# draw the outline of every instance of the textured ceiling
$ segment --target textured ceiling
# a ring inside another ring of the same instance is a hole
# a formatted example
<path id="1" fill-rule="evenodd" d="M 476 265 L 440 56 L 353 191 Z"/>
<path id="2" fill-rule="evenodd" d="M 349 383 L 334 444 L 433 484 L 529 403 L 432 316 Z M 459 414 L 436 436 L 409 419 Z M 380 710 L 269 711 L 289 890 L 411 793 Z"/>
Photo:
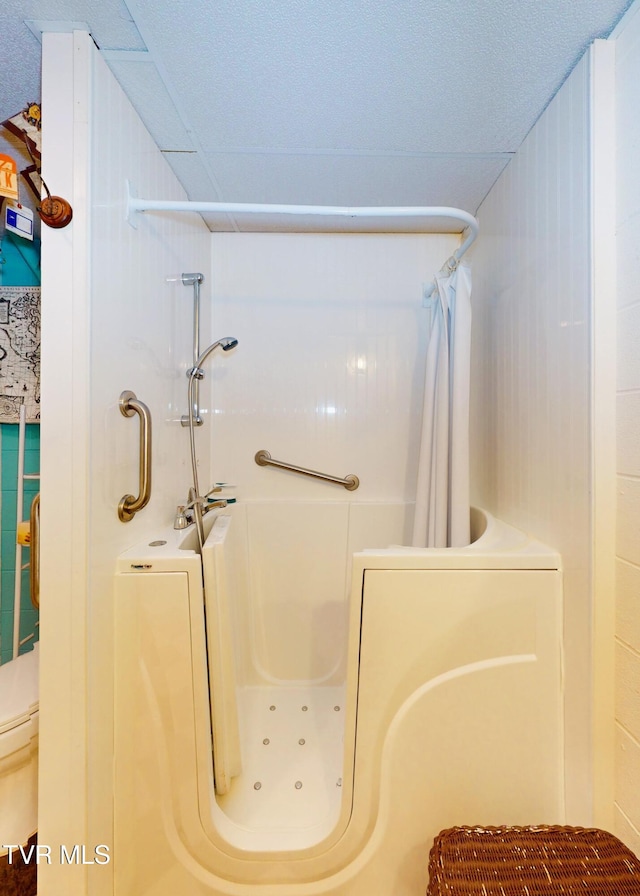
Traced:
<path id="1" fill-rule="evenodd" d="M 590 42 L 608 35 L 630 3 L 625 0 L 319 0 L 153 0 L 2 0 L 0 121 L 39 97 L 39 31 L 86 27 L 192 199 L 235 202 L 347 205 L 447 205 L 473 212 Z M 279 220 L 205 216 L 211 229 L 279 229 Z"/>

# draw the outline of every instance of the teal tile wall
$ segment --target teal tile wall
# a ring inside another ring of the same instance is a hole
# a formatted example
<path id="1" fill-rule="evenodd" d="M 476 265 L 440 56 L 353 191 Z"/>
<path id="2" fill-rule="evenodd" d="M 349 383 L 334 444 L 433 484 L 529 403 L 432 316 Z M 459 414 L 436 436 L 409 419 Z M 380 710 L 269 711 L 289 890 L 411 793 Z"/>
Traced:
<path id="1" fill-rule="evenodd" d="M 40 260 L 40 241 L 36 238 L 32 243 L 8 231 L 4 231 L 0 240 L 0 285 L 7 286 L 39 286 L 41 281 Z"/>
<path id="2" fill-rule="evenodd" d="M 16 530 L 18 451 L 19 427 L 14 424 L 0 424 L 0 487 L 2 495 L 0 513 L 0 663 L 12 659 L 13 615 L 15 580 Z M 20 640 L 34 632 L 34 638 L 21 648 L 21 652 L 30 649 L 33 642 L 38 640 L 37 613 L 30 602 L 29 583 L 29 569 L 21 572 L 21 605 Z M 39 473 L 40 443 L 40 428 L 38 424 L 27 424 L 25 439 L 24 473 Z M 31 502 L 39 489 L 39 480 L 25 480 L 23 488 L 23 519 L 28 519 Z M 29 547 L 22 547 L 22 565 L 28 563 L 30 558 Z"/>
<path id="3" fill-rule="evenodd" d="M 1 492 L 0 515 L 0 663 L 10 660 L 12 656 L 15 567 L 17 481 L 18 453 L 18 424 L 0 424 L 0 482 Z M 41 281 L 40 262 L 40 242 L 37 238 L 32 243 L 5 230 L 0 241 L 0 286 L 39 286 Z M 21 652 L 29 650 L 33 641 L 38 640 L 38 629 L 35 625 L 39 614 L 31 605 L 29 590 L 29 570 L 21 572 L 21 611 L 20 640 L 33 632 L 36 636 L 21 648 Z M 39 472 L 40 438 L 39 424 L 28 424 L 26 428 L 25 453 L 25 473 Z M 28 519 L 32 499 L 39 489 L 38 481 L 26 481 L 24 485 L 23 518 Z M 29 547 L 22 550 L 22 565 L 29 561 Z"/>

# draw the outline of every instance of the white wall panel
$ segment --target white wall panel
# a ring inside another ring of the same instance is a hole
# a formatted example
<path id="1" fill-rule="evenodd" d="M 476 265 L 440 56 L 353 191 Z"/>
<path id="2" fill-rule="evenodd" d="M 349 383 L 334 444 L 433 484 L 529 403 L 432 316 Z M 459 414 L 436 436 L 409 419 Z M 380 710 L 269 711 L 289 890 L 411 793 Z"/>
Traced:
<path id="1" fill-rule="evenodd" d="M 626 841 L 631 849 L 638 845 L 638 833 L 640 826 L 640 743 L 618 723 L 616 730 L 616 803 L 618 811 L 618 820 L 622 814 L 627 823 L 617 827 L 615 833 Z"/>
<path id="2" fill-rule="evenodd" d="M 43 271 L 50 304 L 43 319 L 43 504 L 43 582 L 55 581 L 53 590 L 46 589 L 48 610 L 43 619 L 43 709 L 42 776 L 49 782 L 41 835 L 48 842 L 110 842 L 112 825 L 112 578 L 116 554 L 167 524 L 189 485 L 187 436 L 177 417 L 186 410 L 186 369 L 191 359 L 191 290 L 166 283 L 165 276 L 197 269 L 209 273 L 210 234 L 198 217 L 164 215 L 141 217 L 135 230 L 125 220 L 125 179 L 129 179 L 141 194 L 161 198 L 184 198 L 184 193 L 86 33 L 56 35 L 44 46 L 47 63 L 47 179 L 74 204 L 74 219 L 68 230 L 43 233 Z M 115 511 L 124 493 L 138 493 L 138 419 L 121 416 L 117 400 L 124 389 L 132 389 L 150 408 L 153 420 L 153 489 L 150 504 L 129 523 L 120 522 Z M 39 892 L 76 892 L 67 872 L 51 866 L 40 874 Z M 83 808 L 75 812 L 75 825 L 88 825 L 71 840 L 59 830 L 58 808 L 75 798 Z M 92 881 L 92 894 L 110 893 L 110 867 Z M 69 754 L 72 744 L 76 763 L 69 778 L 59 773 L 60 758 Z M 60 513 L 77 516 L 79 531 L 71 535 Z M 69 718 L 65 727 L 46 715 L 48 705 Z M 45 699 L 47 687 L 56 696 L 52 704 Z M 67 181 L 48 172 L 69 174 Z M 69 550 L 71 536 L 80 542 Z"/>
<path id="3" fill-rule="evenodd" d="M 635 479 L 620 476 L 618 480 L 617 523 L 617 546 L 618 556 L 634 564 L 640 564 L 640 479 Z"/>
<path id="4" fill-rule="evenodd" d="M 620 392 L 617 397 L 617 470 L 619 474 L 636 476 L 640 476 L 640 390 L 635 391 Z"/>
<path id="5" fill-rule="evenodd" d="M 481 236 L 473 252 L 475 282 L 474 311 L 472 426 L 472 499 L 509 522 L 533 534 L 562 552 L 564 568 L 566 679 L 567 819 L 584 823 L 590 816 L 590 553 L 590 325 L 589 70 L 586 58 L 580 63 L 544 113 L 479 209 Z"/>
<path id="6" fill-rule="evenodd" d="M 617 835 L 637 856 L 640 855 L 640 837 L 638 831 L 620 808 L 617 802 L 614 808 L 614 830 Z"/>
<path id="7" fill-rule="evenodd" d="M 640 741 L 640 654 L 626 646 L 618 644 L 616 654 L 616 670 L 617 676 L 616 699 L 616 717 L 618 722 L 636 741 Z"/>
<path id="8" fill-rule="evenodd" d="M 617 563 L 616 588 L 616 611 L 617 621 L 616 626 L 617 636 L 620 642 L 625 644 L 640 654 L 640 566 L 619 559 Z"/>
<path id="9" fill-rule="evenodd" d="M 213 238 L 213 335 L 236 335 L 240 344 L 232 354 L 217 353 L 209 367 L 213 388 L 212 471 L 215 479 L 238 484 L 240 496 L 257 501 L 276 498 L 342 501 L 413 501 L 422 404 L 427 310 L 422 307 L 422 289 L 460 242 L 457 235 L 216 234 Z M 253 463 L 257 450 L 266 448 L 274 458 L 342 477 L 354 472 L 361 480 L 357 492 Z"/>
<path id="10" fill-rule="evenodd" d="M 123 204 L 125 180 L 131 181 L 139 195 L 181 199 L 185 194 L 100 55 L 93 53 L 90 109 L 91 221 L 91 328 L 90 332 L 91 430 L 90 488 L 91 496 L 90 619 L 89 642 L 94 685 L 104 697 L 110 688 L 111 639 L 113 558 L 132 544 L 155 533 L 159 526 L 171 522 L 177 504 L 185 502 L 190 480 L 187 433 L 178 420 L 188 407 L 186 369 L 192 361 L 192 290 L 179 283 L 167 283 L 166 278 L 188 270 L 207 273 L 210 261 L 209 233 L 198 215 L 140 216 L 135 230 L 125 221 Z M 118 407 L 119 394 L 129 388 L 150 407 L 153 423 L 152 496 L 148 506 L 125 525 L 116 516 L 117 504 L 125 493 L 138 494 L 139 418 L 123 418 Z M 90 700 L 89 726 L 92 761 L 89 805 L 109 807 L 111 800 L 110 775 L 111 761 L 104 704 Z"/>
<path id="11" fill-rule="evenodd" d="M 636 286 L 634 303 L 620 309 L 618 315 L 618 390 L 622 392 L 640 389 L 640 304 Z M 633 259 L 623 256 L 620 260 L 620 267 L 624 270 L 633 267 L 635 272 L 640 269 L 640 265 L 636 266 Z M 636 228 L 636 239 L 638 231 Z"/>
<path id="12" fill-rule="evenodd" d="M 87 835 L 85 812 L 86 780 L 85 774 L 86 674 L 84 639 L 87 609 L 84 591 L 87 563 L 87 511 L 84 488 L 88 461 L 88 378 L 76 375 L 78 369 L 86 370 L 88 312 L 86 306 L 88 258 L 86 248 L 87 210 L 85 201 L 88 159 L 84 123 L 76 121 L 75 109 L 85 110 L 84 96 L 73 96 L 77 69 L 82 69 L 86 83 L 86 55 L 76 52 L 71 34 L 43 35 L 43 103 L 48 109 L 49 126 L 43 131 L 43 175 L 59 195 L 73 199 L 74 221 L 71 227 L 54 231 L 42 227 L 42 289 L 48 300 L 42 303 L 41 537 L 40 680 L 39 744 L 39 842 L 84 842 Z M 81 894 L 82 879 L 67 880 L 56 865 L 41 869 L 37 886 L 44 896 L 52 896 L 63 888 L 71 896 Z"/>
<path id="13" fill-rule="evenodd" d="M 123 205 L 125 182 L 128 178 L 140 194 L 174 198 L 184 194 L 109 71 L 97 57 L 93 86 L 95 109 L 109 109 L 117 126 L 106 126 L 98 113 L 93 120 L 92 148 L 93 160 L 91 243 L 92 250 L 91 361 L 92 369 L 93 443 L 92 472 L 96 490 L 96 538 L 111 540 L 115 553 L 138 540 L 161 522 L 170 522 L 177 503 L 184 503 L 191 477 L 187 433 L 178 420 L 188 407 L 186 369 L 192 363 L 192 289 L 175 282 L 167 283 L 167 278 L 187 271 L 201 271 L 207 281 L 210 253 L 208 233 L 198 215 L 139 215 L 136 230 L 125 221 Z M 122 417 L 116 404 L 123 389 L 132 389 L 151 409 L 154 425 L 153 490 L 150 505 L 125 526 L 116 519 L 114 508 L 124 493 L 137 491 L 137 422 Z M 202 308 L 208 308 L 208 281 L 202 286 Z M 204 339 L 209 326 L 206 316 L 202 324 Z"/>
<path id="14" fill-rule="evenodd" d="M 617 31 L 616 49 L 617 159 L 617 265 L 619 289 L 618 298 L 618 398 L 617 402 L 618 484 L 616 626 L 617 650 L 616 709 L 620 730 L 617 754 L 617 832 L 631 848 L 640 849 L 640 726 L 638 719 L 640 662 L 640 455 L 638 437 L 638 417 L 640 409 L 640 220 L 640 179 L 637 161 L 640 148 L 640 124 L 637 113 L 640 96 L 640 16 L 630 14 Z"/>

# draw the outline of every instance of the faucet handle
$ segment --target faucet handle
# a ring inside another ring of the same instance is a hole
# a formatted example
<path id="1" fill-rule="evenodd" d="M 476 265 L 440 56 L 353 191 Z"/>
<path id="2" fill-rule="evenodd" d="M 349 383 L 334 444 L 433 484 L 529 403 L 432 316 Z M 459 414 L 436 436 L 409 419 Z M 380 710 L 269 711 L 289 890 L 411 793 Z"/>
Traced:
<path id="1" fill-rule="evenodd" d="M 177 508 L 177 514 L 175 518 L 173 528 L 176 530 L 181 530 L 186 528 L 190 525 L 185 512 L 185 506 L 180 504 Z"/>

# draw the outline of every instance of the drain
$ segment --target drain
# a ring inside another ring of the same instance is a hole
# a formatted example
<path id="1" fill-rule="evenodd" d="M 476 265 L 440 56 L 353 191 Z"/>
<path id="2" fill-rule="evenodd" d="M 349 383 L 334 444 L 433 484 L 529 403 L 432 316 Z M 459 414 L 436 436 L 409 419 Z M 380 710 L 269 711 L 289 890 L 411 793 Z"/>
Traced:
<path id="1" fill-rule="evenodd" d="M 269 738 L 265 738 L 262 743 L 264 744 L 262 745 L 268 745 L 270 744 L 270 740 Z"/>
<path id="2" fill-rule="evenodd" d="M 309 711 L 308 710 L 308 706 L 304 705 L 301 708 L 303 712 Z"/>
<path id="3" fill-rule="evenodd" d="M 301 789 L 303 785 L 301 781 L 296 781 L 295 784 L 295 789 L 297 789 L 297 790 Z"/>
<path id="4" fill-rule="evenodd" d="M 254 790 L 258 791 L 259 790 L 261 789 L 261 782 L 258 781 L 254 783 Z"/>
<path id="5" fill-rule="evenodd" d="M 339 712 L 341 708 L 339 705 L 335 705 L 337 706 L 334 706 L 334 711 Z"/>
<path id="6" fill-rule="evenodd" d="M 298 742 L 299 745 L 304 745 L 306 742 L 304 738 L 300 738 Z"/>
<path id="7" fill-rule="evenodd" d="M 272 705 L 269 707 L 270 711 L 274 711 L 276 710 L 276 706 L 274 705 Z"/>

